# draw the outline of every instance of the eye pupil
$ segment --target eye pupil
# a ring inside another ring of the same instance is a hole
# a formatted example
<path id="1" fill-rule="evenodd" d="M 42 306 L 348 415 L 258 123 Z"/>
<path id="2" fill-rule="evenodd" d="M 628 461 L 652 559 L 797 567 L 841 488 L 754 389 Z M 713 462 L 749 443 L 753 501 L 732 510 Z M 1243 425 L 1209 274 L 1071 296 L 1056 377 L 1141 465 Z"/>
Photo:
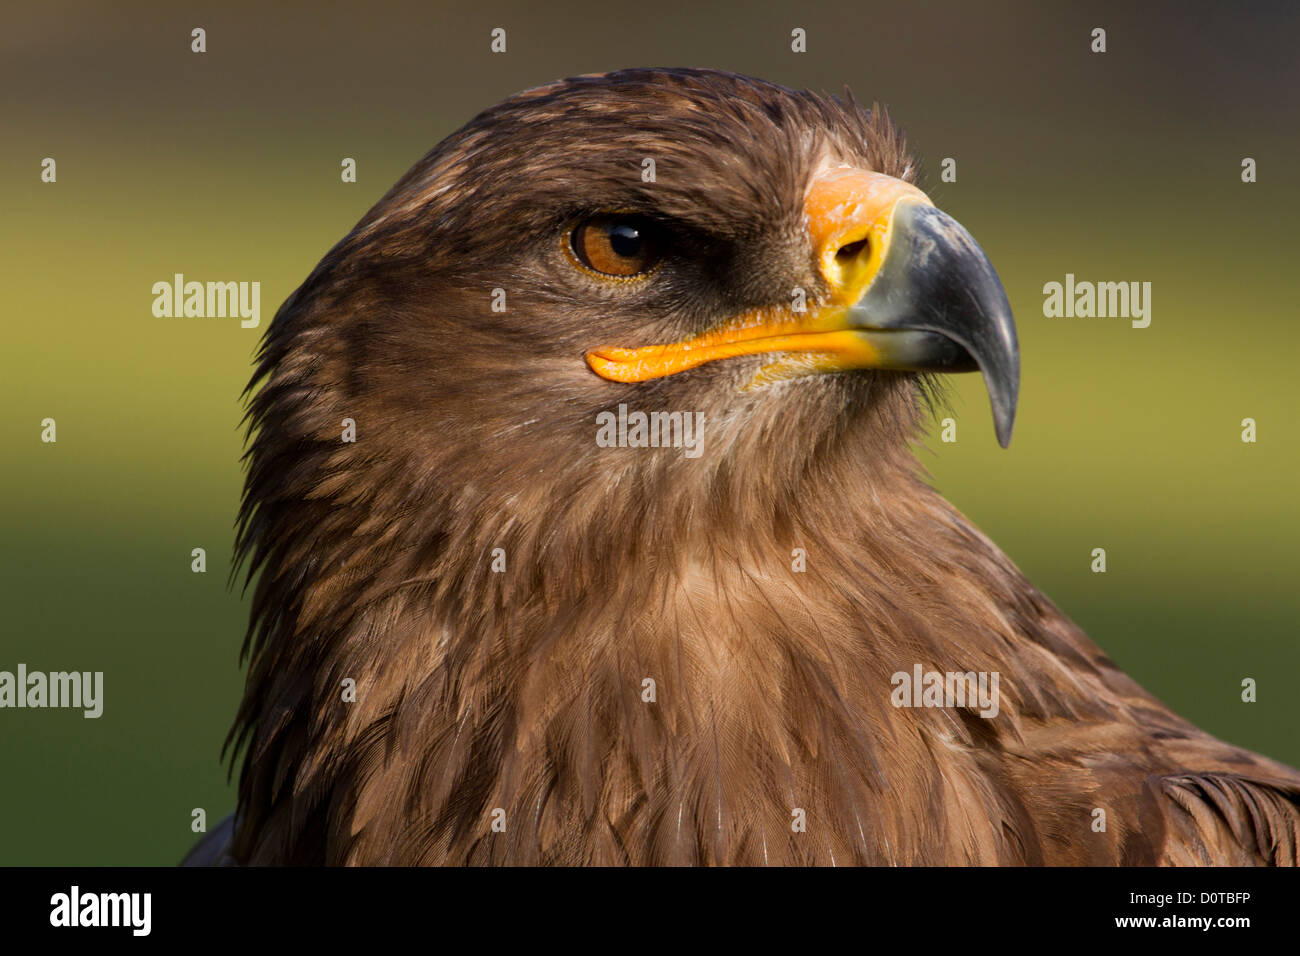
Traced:
<path id="1" fill-rule="evenodd" d="M 623 214 L 603 214 L 588 219 L 574 229 L 570 243 L 573 255 L 583 267 L 603 275 L 620 278 L 631 278 L 646 274 L 654 264 L 660 250 L 659 234 L 652 223 L 642 217 Z"/>
<path id="2" fill-rule="evenodd" d="M 611 224 L 608 231 L 608 236 L 611 249 L 618 256 L 629 258 L 635 258 L 640 254 L 642 243 L 640 231 L 634 226 L 625 222 Z"/>

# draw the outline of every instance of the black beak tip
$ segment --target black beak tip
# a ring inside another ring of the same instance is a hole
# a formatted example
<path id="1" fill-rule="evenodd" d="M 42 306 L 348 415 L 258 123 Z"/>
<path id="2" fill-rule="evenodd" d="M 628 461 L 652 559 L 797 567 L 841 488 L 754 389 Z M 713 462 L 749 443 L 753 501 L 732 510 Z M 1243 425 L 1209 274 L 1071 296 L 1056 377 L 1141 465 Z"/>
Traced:
<path id="1" fill-rule="evenodd" d="M 1004 355 L 1011 360 L 1005 364 L 997 363 L 999 367 L 983 367 L 982 370 L 989 397 L 997 439 L 1002 449 L 1009 447 L 1014 426 L 1018 402 L 1019 372 L 1018 350 L 1014 344 Z"/>
<path id="2" fill-rule="evenodd" d="M 982 369 L 990 401 L 997 439 L 1002 449 L 1009 447 L 1016 417 L 1020 377 L 1018 345 L 1014 340 L 1014 331 L 1012 340 L 1009 347 Z M 1003 328 L 1014 329 L 1009 323 Z"/>
<path id="3" fill-rule="evenodd" d="M 995 431 L 1000 446 L 1004 449 L 1009 448 L 1014 424 L 1014 405 L 1010 410 L 1003 412 L 995 412 Z"/>

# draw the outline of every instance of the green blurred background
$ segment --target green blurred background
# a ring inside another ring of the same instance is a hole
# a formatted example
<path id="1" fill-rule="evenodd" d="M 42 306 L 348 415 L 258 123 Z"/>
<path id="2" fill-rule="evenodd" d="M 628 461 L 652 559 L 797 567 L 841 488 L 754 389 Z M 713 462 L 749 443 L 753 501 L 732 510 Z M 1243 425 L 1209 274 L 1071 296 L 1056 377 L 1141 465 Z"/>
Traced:
<path id="1" fill-rule="evenodd" d="M 998 450 L 978 376 L 953 381 L 959 442 L 920 452 L 942 490 L 1138 680 L 1186 716 L 1221 737 L 1300 765 L 1297 618 L 1297 291 L 1297 10 L 1125 4 L 798 4 L 764 2 L 726 7 L 701 4 L 476 4 L 471 12 L 435 4 L 244 7 L 236 5 L 28 5 L 10 12 L 0 39 L 3 326 L 0 502 L 0 668 L 104 670 L 105 715 L 88 721 L 75 711 L 0 710 L 0 864 L 174 863 L 191 843 L 190 809 L 203 806 L 214 824 L 235 801 L 218 754 L 243 684 L 238 659 L 248 602 L 226 586 L 241 473 L 240 396 L 259 337 L 279 304 L 392 182 L 443 136 L 509 93 L 566 75 L 637 65 L 713 66 L 885 103 L 907 131 L 934 199 L 971 229 L 999 268 L 1019 320 L 1024 368 L 1019 421 L 1011 450 Z M 261 281 L 262 329 L 243 330 L 236 319 L 155 319 L 150 286 L 180 271 L 192 279 Z M 1152 326 L 1139 331 L 1120 319 L 1044 319 L 1041 286 L 1070 272 L 1081 279 L 1152 282 Z M 489 30 L 507 28 L 508 53 L 489 53 Z M 1092 548 L 1107 548 L 1109 573 L 1089 572 Z M 808 53 L 789 52 L 791 28 L 807 29 Z M 342 157 L 358 160 L 358 183 L 340 183 Z M 40 443 L 42 418 L 58 420 L 58 444 Z M 1258 703 L 1240 702 L 1240 680 L 1258 679 Z M 207 548 L 208 573 L 191 573 L 191 548 Z M 1258 444 L 1240 442 L 1242 418 L 1258 420 Z M 957 183 L 939 182 L 941 158 L 957 159 Z M 1108 53 L 1090 53 L 1090 31 L 1108 30 Z M 190 53 L 192 27 L 207 29 L 207 53 Z M 56 158 L 58 183 L 40 183 L 40 161 Z M 1240 182 L 1244 156 L 1258 160 L 1258 183 Z"/>

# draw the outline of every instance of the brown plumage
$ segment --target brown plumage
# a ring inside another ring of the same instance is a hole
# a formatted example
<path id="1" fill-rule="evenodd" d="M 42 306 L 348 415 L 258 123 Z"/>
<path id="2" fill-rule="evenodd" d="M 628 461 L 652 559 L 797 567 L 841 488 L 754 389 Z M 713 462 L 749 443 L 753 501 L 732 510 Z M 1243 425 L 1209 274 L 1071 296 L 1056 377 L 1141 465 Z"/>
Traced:
<path id="1" fill-rule="evenodd" d="M 258 577 L 248 641 L 251 669 L 232 738 L 243 754 L 236 824 L 202 846 L 194 860 L 308 864 L 1016 864 L 1295 863 L 1300 832 L 1300 773 L 1212 738 L 1169 711 L 1123 674 L 974 527 L 926 483 L 907 443 L 919 433 L 929 393 L 925 375 L 889 366 L 792 375 L 752 387 L 773 355 L 748 353 L 633 382 L 594 373 L 593 349 L 686 341 L 739 315 L 775 315 L 800 287 L 817 310 L 837 294 L 810 243 L 809 184 L 842 166 L 912 182 L 916 170 L 900 135 L 880 111 L 711 70 L 641 70 L 573 79 L 523 93 L 480 115 L 421 160 L 320 263 L 270 324 L 252 389 L 251 444 L 238 548 Z M 638 216 L 662 257 L 641 279 L 608 279 L 578 265 L 564 245 L 574 223 L 604 213 Z M 597 416 L 624 403 L 641 410 L 701 411 L 703 449 L 598 447 Z M 999 673 L 1000 712 L 982 717 L 974 707 L 894 707 L 892 674 L 924 670 Z M 993 371 L 973 345 L 947 368 L 978 357 L 992 388 L 1015 370 Z M 356 442 L 341 441 L 344 418 L 355 420 Z M 356 680 L 356 702 L 343 701 L 344 679 Z M 791 570 L 796 548 L 806 553 L 806 572 Z"/>

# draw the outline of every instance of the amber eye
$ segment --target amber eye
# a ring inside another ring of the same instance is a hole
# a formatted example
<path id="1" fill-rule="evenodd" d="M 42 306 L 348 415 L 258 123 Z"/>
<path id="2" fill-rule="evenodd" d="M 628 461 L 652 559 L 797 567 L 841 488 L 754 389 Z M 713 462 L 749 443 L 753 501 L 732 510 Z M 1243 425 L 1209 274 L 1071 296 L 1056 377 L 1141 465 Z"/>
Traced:
<path id="1" fill-rule="evenodd" d="M 621 215 L 600 215 L 584 221 L 575 228 L 572 234 L 571 243 L 574 254 L 581 264 L 594 271 L 614 277 L 633 277 L 647 272 L 655 263 L 659 254 L 659 244 L 657 232 L 652 223 L 640 217 Z"/>

